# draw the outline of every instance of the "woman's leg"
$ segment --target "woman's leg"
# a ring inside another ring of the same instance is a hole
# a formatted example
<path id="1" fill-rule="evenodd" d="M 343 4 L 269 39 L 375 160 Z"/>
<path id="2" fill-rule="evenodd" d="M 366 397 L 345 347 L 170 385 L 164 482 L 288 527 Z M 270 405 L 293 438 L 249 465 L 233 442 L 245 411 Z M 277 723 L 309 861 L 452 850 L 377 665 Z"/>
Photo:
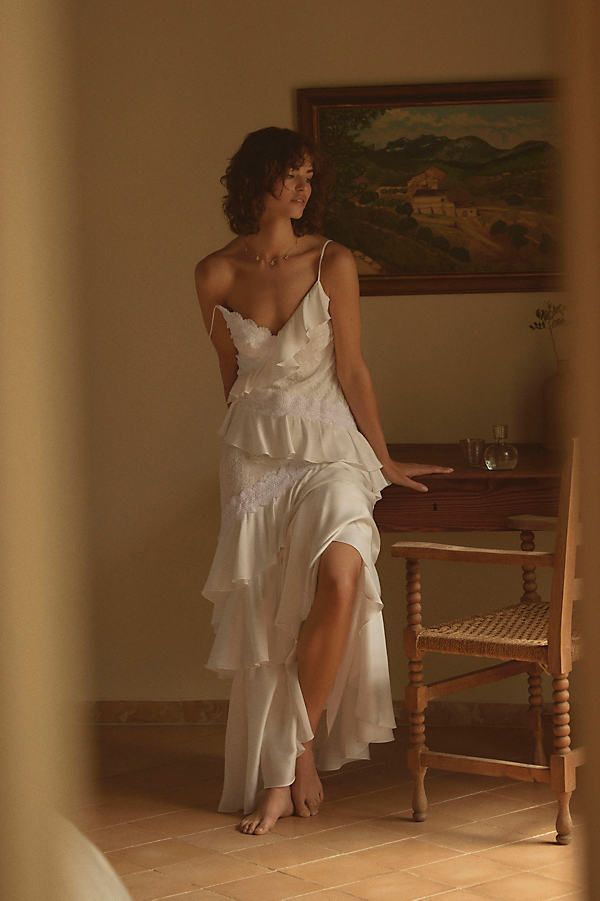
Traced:
<path id="1" fill-rule="evenodd" d="M 308 616 L 300 630 L 297 651 L 299 681 L 312 730 L 315 734 L 347 645 L 358 581 L 363 561 L 357 549 L 347 543 L 333 541 L 322 554 L 319 564 L 315 597 Z M 302 816 L 317 814 L 323 795 L 322 785 L 315 768 L 312 740 L 305 743 L 306 752 L 296 759 L 296 777 L 291 790 L 296 813 Z"/>
<path id="2" fill-rule="evenodd" d="M 315 596 L 309 614 L 300 629 L 297 648 L 297 660 L 299 681 L 312 730 L 315 733 L 346 647 L 358 582 L 363 560 L 357 549 L 345 542 L 333 541 L 323 552 L 319 561 Z M 265 789 L 255 810 L 241 820 L 239 827 L 242 832 L 263 834 L 271 829 L 280 816 L 291 815 L 294 811 L 301 816 L 308 816 L 317 812 L 323 797 L 322 786 L 315 767 L 311 741 L 305 744 L 306 751 L 296 760 L 296 779 L 292 785 Z"/>

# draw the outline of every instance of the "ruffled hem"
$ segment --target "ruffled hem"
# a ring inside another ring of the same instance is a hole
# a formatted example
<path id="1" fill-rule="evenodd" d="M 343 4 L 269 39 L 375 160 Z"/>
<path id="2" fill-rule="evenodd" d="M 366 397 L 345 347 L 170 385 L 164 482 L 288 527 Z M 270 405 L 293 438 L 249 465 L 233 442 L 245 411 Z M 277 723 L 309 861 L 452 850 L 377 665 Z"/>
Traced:
<path id="1" fill-rule="evenodd" d="M 382 464 L 361 431 L 348 429 L 332 424 L 290 415 L 277 416 L 261 412 L 254 407 L 244 406 L 242 401 L 230 407 L 218 432 L 224 442 L 236 446 L 253 455 L 267 455 L 274 458 L 287 459 L 297 458 L 314 463 L 343 461 L 371 473 L 373 489 L 379 491 L 391 484 L 381 473 Z"/>
<path id="2" fill-rule="evenodd" d="M 201 592 L 213 605 L 211 624 L 214 634 L 213 644 L 205 667 L 217 673 L 220 678 L 231 678 L 238 670 L 285 662 L 296 645 L 301 624 L 308 615 L 316 587 L 317 563 L 321 554 L 332 541 L 341 539 L 334 533 L 316 553 L 316 557 L 302 579 L 283 572 L 286 547 L 280 547 L 274 559 L 251 578 L 233 580 L 229 588 L 219 589 L 212 586 L 218 581 L 215 573 L 205 584 Z M 357 539 L 348 542 L 358 549 L 364 561 L 363 584 L 364 606 L 361 627 L 367 623 L 371 616 L 382 610 L 383 604 L 379 596 L 379 583 L 377 572 L 365 557 Z M 295 591 L 302 591 L 300 601 Z M 288 575 L 282 582 L 282 575 Z"/>
<path id="3" fill-rule="evenodd" d="M 222 523 L 214 555 L 201 593 L 214 604 L 212 626 L 217 631 L 223 619 L 230 621 L 230 616 L 240 616 L 247 602 L 248 624 L 245 630 L 228 631 L 223 643 L 231 663 L 219 668 L 233 670 L 271 658 L 265 646 L 256 657 L 249 650 L 257 628 L 263 632 L 262 624 L 285 621 L 286 598 L 282 597 L 278 611 L 253 609 L 253 596 L 258 606 L 269 596 L 287 591 L 294 618 L 287 618 L 292 635 L 308 611 L 306 605 L 311 602 L 314 589 L 309 571 L 341 523 L 348 529 L 362 527 L 370 537 L 371 559 L 376 561 L 380 546 L 380 536 L 372 517 L 373 508 L 382 495 L 373 486 L 373 473 L 355 469 L 342 460 L 310 469 L 278 496 L 252 510 Z M 289 574 L 291 570 L 304 575 L 304 582 L 290 591 Z M 372 562 L 370 569 L 373 584 L 371 594 L 378 597 L 380 592 L 377 570 Z M 234 653 L 232 649 L 238 646 L 235 635 L 241 643 L 243 634 L 248 635 L 245 655 Z M 278 569 L 287 573 L 288 583 L 271 584 Z M 214 662 L 218 656 L 219 634 L 209 662 Z M 296 559 L 300 547 L 304 552 L 302 559 Z M 298 597 L 308 599 L 300 604 Z"/>
<path id="4" fill-rule="evenodd" d="M 258 573 L 253 580 L 233 591 L 221 615 L 219 632 L 226 631 L 228 641 L 217 641 L 208 666 L 223 676 L 233 674 L 226 742 L 225 777 L 218 811 L 250 813 L 262 788 L 293 783 L 297 757 L 304 752 L 304 742 L 314 738 L 313 747 L 317 769 L 322 772 L 337 770 L 350 760 L 369 759 L 371 742 L 393 741 L 396 724 L 393 710 L 381 602 L 370 548 L 365 550 L 366 531 L 363 523 L 341 525 L 320 544 L 309 570 L 311 586 L 315 584 L 319 556 L 333 540 L 344 541 L 358 549 L 363 561 L 347 648 L 341 663 L 317 735 L 313 734 L 299 683 L 296 654 L 298 632 L 309 606 L 295 604 L 291 610 L 292 592 L 297 588 L 292 579 L 278 596 L 277 573 L 281 571 L 281 561 L 276 558 L 266 572 Z M 238 667 L 241 657 L 247 664 Z"/>

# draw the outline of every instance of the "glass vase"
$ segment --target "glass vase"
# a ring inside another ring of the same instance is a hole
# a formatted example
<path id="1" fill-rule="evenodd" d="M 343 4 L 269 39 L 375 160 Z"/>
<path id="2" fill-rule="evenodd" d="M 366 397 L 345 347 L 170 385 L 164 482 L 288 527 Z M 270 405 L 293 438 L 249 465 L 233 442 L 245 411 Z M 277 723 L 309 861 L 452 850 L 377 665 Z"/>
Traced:
<path id="1" fill-rule="evenodd" d="M 504 424 L 493 426 L 494 443 L 487 446 L 484 452 L 484 464 L 488 470 L 512 470 L 517 466 L 518 458 L 518 452 L 516 447 L 507 442 L 508 432 L 508 426 Z"/>

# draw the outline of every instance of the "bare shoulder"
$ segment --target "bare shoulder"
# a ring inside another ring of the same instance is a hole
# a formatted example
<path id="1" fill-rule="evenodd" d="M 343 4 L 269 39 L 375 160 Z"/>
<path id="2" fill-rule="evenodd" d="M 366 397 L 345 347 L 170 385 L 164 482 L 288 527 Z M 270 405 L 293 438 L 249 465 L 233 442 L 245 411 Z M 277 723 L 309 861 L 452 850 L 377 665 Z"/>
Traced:
<path id="1" fill-rule="evenodd" d="M 350 249 L 337 241 L 331 240 L 325 251 L 325 256 L 330 263 L 333 263 L 337 266 L 348 267 L 355 266 L 355 260 L 354 255 Z"/>
<path id="2" fill-rule="evenodd" d="M 353 252 L 344 245 L 332 240 L 327 246 L 325 251 L 322 268 L 322 280 L 334 291 L 347 289 L 348 285 L 357 282 L 358 276 L 356 262 Z"/>
<path id="3" fill-rule="evenodd" d="M 196 263 L 194 274 L 196 289 L 200 303 L 210 308 L 226 296 L 234 276 L 234 266 L 232 249 L 233 241 L 228 244 L 210 253 Z"/>

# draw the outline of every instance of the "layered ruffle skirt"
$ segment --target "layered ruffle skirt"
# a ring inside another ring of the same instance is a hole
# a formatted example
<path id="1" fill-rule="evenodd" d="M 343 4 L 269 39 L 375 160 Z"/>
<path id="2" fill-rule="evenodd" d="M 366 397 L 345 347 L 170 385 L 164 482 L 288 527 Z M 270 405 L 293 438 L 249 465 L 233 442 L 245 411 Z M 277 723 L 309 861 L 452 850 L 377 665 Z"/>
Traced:
<path id="1" fill-rule="evenodd" d="M 221 439 L 220 476 L 221 524 L 215 553 L 202 593 L 212 604 L 213 645 L 205 667 L 232 681 L 226 734 L 224 786 L 218 808 L 221 812 L 253 811 L 260 789 L 293 784 L 297 757 L 304 752 L 303 743 L 312 739 L 318 771 L 335 771 L 348 761 L 369 758 L 369 743 L 393 741 L 395 727 L 377 566 L 381 540 L 372 513 L 388 481 L 382 474 L 380 460 L 357 427 L 337 381 L 327 296 L 318 281 L 278 336 L 237 314 L 225 311 L 239 354 L 240 374 L 228 397 L 232 402 L 219 431 Z M 347 647 L 315 736 L 312 731 L 298 678 L 296 648 L 300 628 L 314 601 L 320 557 L 333 540 L 354 546 L 362 559 Z"/>
<path id="2" fill-rule="evenodd" d="M 371 513 L 380 495 L 368 473 L 346 462 L 311 463 L 256 457 L 235 446 L 223 444 L 221 462 L 221 527 L 217 547 L 203 593 L 214 605 L 212 620 L 215 637 L 206 666 L 224 678 L 233 678 L 226 733 L 224 786 L 218 810 L 223 812 L 252 811 L 259 789 L 293 783 L 297 757 L 305 751 L 302 743 L 314 738 L 315 763 L 319 771 L 337 770 L 347 761 L 369 758 L 369 742 L 393 741 L 394 721 L 378 574 L 375 567 L 381 541 Z M 320 556 L 333 540 L 354 546 L 363 558 L 349 638 L 317 735 L 313 735 L 298 678 L 296 652 L 297 636 L 314 600 Z M 248 481 L 253 470 L 256 477 L 253 484 Z"/>

